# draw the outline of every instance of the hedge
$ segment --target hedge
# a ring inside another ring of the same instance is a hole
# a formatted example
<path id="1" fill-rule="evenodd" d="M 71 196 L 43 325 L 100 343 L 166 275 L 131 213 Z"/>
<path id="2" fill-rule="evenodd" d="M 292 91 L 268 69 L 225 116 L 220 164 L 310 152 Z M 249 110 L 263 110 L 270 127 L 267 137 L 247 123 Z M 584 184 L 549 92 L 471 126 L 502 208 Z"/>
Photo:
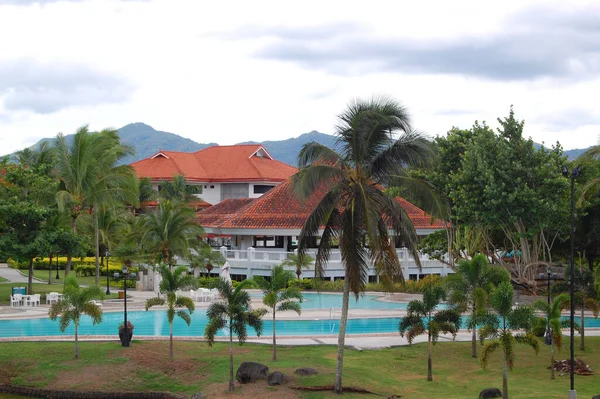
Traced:
<path id="1" fill-rule="evenodd" d="M 94 275 L 95 273 L 95 257 L 85 257 L 83 258 L 72 258 L 72 269 L 76 270 L 77 266 L 88 265 L 92 265 L 94 268 Z M 39 270 L 48 270 L 50 267 L 49 262 L 49 258 L 36 258 L 34 261 L 34 269 Z M 121 271 L 123 263 L 119 258 L 109 257 L 109 271 L 110 273 L 114 268 L 116 273 Z M 10 267 L 21 269 L 28 269 L 28 262 L 18 262 L 8 258 L 7 263 Z M 62 257 L 58 257 L 58 268 L 64 271 L 67 263 L 67 257 Z M 53 257 L 51 266 L 52 270 L 56 270 L 57 260 Z M 104 276 L 106 269 L 106 259 L 104 259 L 105 264 L 100 266 L 101 272 L 104 268 Z"/>

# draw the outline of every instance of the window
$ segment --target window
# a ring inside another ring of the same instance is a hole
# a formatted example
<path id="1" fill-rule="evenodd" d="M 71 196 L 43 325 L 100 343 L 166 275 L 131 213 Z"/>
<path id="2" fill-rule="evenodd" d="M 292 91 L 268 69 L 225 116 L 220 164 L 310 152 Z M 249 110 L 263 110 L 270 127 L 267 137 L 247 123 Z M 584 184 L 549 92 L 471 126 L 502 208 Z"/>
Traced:
<path id="1" fill-rule="evenodd" d="M 210 189 L 214 189 L 215 186 L 214 185 L 210 185 Z"/>
<path id="2" fill-rule="evenodd" d="M 253 190 L 254 194 L 263 194 L 267 192 L 275 186 L 269 185 L 264 185 L 256 184 L 253 186 Z"/>
<path id="3" fill-rule="evenodd" d="M 280 248 L 284 248 L 284 236 L 254 236 L 253 243 L 255 247 L 261 247 Z"/>

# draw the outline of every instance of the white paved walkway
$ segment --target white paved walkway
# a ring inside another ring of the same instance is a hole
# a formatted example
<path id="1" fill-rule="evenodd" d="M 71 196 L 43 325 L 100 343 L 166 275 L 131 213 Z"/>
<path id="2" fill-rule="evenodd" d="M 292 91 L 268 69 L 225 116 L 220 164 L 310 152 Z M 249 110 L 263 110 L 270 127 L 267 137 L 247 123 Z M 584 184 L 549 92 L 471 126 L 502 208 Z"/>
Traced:
<path id="1" fill-rule="evenodd" d="M 0 276 L 8 280 L 8 282 L 24 283 L 28 283 L 28 277 L 19 272 L 18 270 L 11 268 L 6 264 L 0 264 Z M 37 283 L 43 283 L 48 281 L 40 280 L 36 278 L 33 278 L 33 281 Z"/>

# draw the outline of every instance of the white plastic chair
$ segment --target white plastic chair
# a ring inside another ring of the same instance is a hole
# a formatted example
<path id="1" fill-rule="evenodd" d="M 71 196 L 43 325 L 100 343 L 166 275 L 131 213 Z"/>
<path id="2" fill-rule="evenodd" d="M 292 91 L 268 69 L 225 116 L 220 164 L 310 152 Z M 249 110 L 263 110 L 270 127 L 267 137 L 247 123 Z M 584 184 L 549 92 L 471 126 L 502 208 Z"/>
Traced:
<path id="1" fill-rule="evenodd" d="M 14 294 L 16 295 L 11 295 L 10 300 L 11 298 L 11 306 L 16 307 L 21 306 L 22 302 L 22 295 L 20 294 Z"/>
<path id="2" fill-rule="evenodd" d="M 31 296 L 30 297 L 30 302 L 32 305 L 33 306 L 40 306 L 41 304 L 41 295 L 39 294 L 35 294 Z"/>
<path id="3" fill-rule="evenodd" d="M 197 300 L 197 296 L 196 292 L 192 289 L 190 291 L 190 296 L 193 300 L 195 303 Z"/>
<path id="4" fill-rule="evenodd" d="M 50 304 L 58 302 L 58 293 L 56 292 L 51 292 L 46 295 L 46 304 Z"/>
<path id="5" fill-rule="evenodd" d="M 93 304 L 100 308 L 100 310 L 103 310 L 103 306 L 102 303 L 95 300 L 91 300 L 89 301 L 92 305 Z"/>

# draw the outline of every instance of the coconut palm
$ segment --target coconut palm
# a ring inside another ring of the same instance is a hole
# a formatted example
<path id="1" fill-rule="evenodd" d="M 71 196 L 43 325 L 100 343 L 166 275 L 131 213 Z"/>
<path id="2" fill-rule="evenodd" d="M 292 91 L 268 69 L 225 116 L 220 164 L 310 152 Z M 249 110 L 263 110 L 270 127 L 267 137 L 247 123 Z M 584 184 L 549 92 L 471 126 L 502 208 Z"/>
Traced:
<path id="1" fill-rule="evenodd" d="M 440 333 L 451 333 L 454 339 L 459 329 L 461 320 L 459 311 L 452 308 L 435 311 L 439 305 L 446 297 L 446 293 L 442 287 L 438 286 L 435 286 L 426 288 L 423 294 L 423 300 L 414 300 L 410 301 L 407 307 L 407 316 L 403 317 L 399 323 L 399 331 L 402 337 L 406 333 L 407 341 L 411 344 L 416 336 L 427 333 L 428 339 L 428 371 L 427 380 L 432 382 L 432 345 L 436 343 L 439 337 Z"/>
<path id="2" fill-rule="evenodd" d="M 191 275 L 187 275 L 187 268 L 184 266 L 180 266 L 173 271 L 164 264 L 158 269 L 162 279 L 159 285 L 159 292 L 165 295 L 166 299 L 156 297 L 150 298 L 146 301 L 145 306 L 146 311 L 155 306 L 167 306 L 167 318 L 170 329 L 170 347 L 170 358 L 173 358 L 173 322 L 176 315 L 185 321 L 188 326 L 191 324 L 191 315 L 195 309 L 195 305 L 192 299 L 188 297 L 176 295 L 176 291 L 182 289 L 188 289 L 194 287 L 196 282 L 195 278 Z M 187 312 L 180 308 L 187 308 Z"/>
<path id="3" fill-rule="evenodd" d="M 530 346 L 537 354 L 539 350 L 539 343 L 535 336 L 530 332 L 534 318 L 533 309 L 526 306 L 513 307 L 513 288 L 509 282 L 503 282 L 493 289 L 489 297 L 491 311 L 484 319 L 483 326 L 479 331 L 481 343 L 488 338 L 496 338 L 484 346 L 480 358 L 481 365 L 485 369 L 493 352 L 499 349 L 503 351 L 503 382 L 502 399 L 508 399 L 508 387 L 507 372 L 513 369 L 515 353 L 514 348 L 515 344 L 522 344 Z M 525 330 L 525 333 L 513 334 L 518 330 Z"/>
<path id="4" fill-rule="evenodd" d="M 183 175 L 175 175 L 172 181 L 164 181 L 159 184 L 159 194 L 162 199 L 174 201 L 186 202 L 190 202 L 198 199 L 197 195 L 202 193 L 202 186 L 198 185 L 189 185 Z"/>
<path id="5" fill-rule="evenodd" d="M 199 237 L 203 234 L 203 230 L 197 221 L 195 212 L 184 204 L 177 201 L 163 200 L 158 205 L 156 212 L 141 215 L 142 221 L 140 243 L 143 249 L 154 257 L 157 263 L 162 264 L 166 264 L 172 267 L 176 263 L 175 256 L 187 259 L 190 255 L 190 249 L 195 248 L 199 245 Z"/>
<path id="6" fill-rule="evenodd" d="M 197 247 L 195 253 L 191 253 L 189 258 L 191 266 L 196 270 L 196 268 L 206 270 L 210 274 L 213 269 L 215 265 L 218 266 L 222 266 L 226 261 L 223 255 L 218 251 L 214 251 L 212 247 L 205 242 L 201 241 L 198 248 Z"/>
<path id="7" fill-rule="evenodd" d="M 78 335 L 78 331 L 80 320 L 83 315 L 89 315 L 94 325 L 102 322 L 102 309 L 90 300 L 97 298 L 103 298 L 103 292 L 97 285 L 93 285 L 87 288 L 81 288 L 74 276 L 66 276 L 62 300 L 52 304 L 49 311 L 49 318 L 54 321 L 58 318 L 60 319 L 59 329 L 64 332 L 71 322 L 73 322 L 75 335 L 75 359 L 79 359 Z"/>
<path id="8" fill-rule="evenodd" d="M 568 294 L 561 294 L 555 298 L 550 304 L 542 300 L 536 301 L 533 306 L 544 313 L 548 330 L 545 334 L 550 334 L 551 358 L 551 379 L 555 379 L 554 360 L 555 362 L 555 345 L 559 352 L 562 346 L 562 328 L 570 328 L 570 320 L 561 321 L 561 316 L 562 310 L 569 306 L 570 298 Z"/>
<path id="9" fill-rule="evenodd" d="M 121 145 L 118 132 L 113 130 L 104 130 L 100 132 L 90 132 L 85 125 L 75 133 L 70 145 L 63 135 L 59 134 L 55 141 L 57 160 L 57 174 L 60 181 L 60 188 L 57 194 L 57 201 L 61 210 L 67 208 L 71 210 L 72 228 L 76 233 L 76 221 L 85 206 L 91 209 L 94 221 L 94 233 L 96 264 L 96 284 L 100 281 L 98 216 L 99 205 L 117 201 L 126 200 L 131 203 L 137 203 L 137 185 L 133 169 L 128 165 L 117 165 L 126 156 L 134 153 L 130 147 Z M 71 261 L 70 256 L 67 260 L 66 275 L 70 271 Z"/>
<path id="10" fill-rule="evenodd" d="M 414 256 L 416 262 L 420 265 L 417 249 L 417 237 L 411 220 L 398 202 L 383 192 L 382 187 L 394 179 L 416 194 L 430 194 L 426 187 L 407 177 L 406 168 L 428 165 L 433 156 L 431 145 L 422 135 L 411 130 L 407 110 L 397 102 L 389 98 L 379 97 L 367 101 L 357 100 L 350 103 L 347 108 L 338 118 L 338 124 L 335 130 L 338 152 L 315 142 L 305 144 L 299 155 L 299 171 L 294 177 L 294 185 L 301 198 L 314 200 L 316 205 L 304 225 L 299 238 L 299 253 L 305 253 L 308 243 L 317 235 L 321 235 L 315 263 L 315 276 L 324 277 L 324 269 L 334 245 L 339 245 L 344 266 L 344 285 L 338 341 L 337 363 L 334 388 L 336 393 L 342 393 L 342 379 L 343 359 L 350 290 L 358 297 L 366 286 L 370 264 L 374 263 L 376 270 L 386 285 L 402 277 L 400 264 L 394 246 L 393 236 L 401 235 L 406 245 Z"/>
<path id="11" fill-rule="evenodd" d="M 152 184 L 151 179 L 146 177 L 142 177 L 144 178 L 139 179 L 138 187 L 138 191 L 139 195 L 138 198 L 138 202 L 139 206 L 137 207 L 134 206 L 133 209 L 135 215 L 141 214 L 146 212 L 146 208 L 149 204 L 157 199 L 158 195 Z"/>
<path id="12" fill-rule="evenodd" d="M 461 312 L 467 312 L 471 315 L 468 320 L 467 325 L 472 334 L 472 357 L 477 358 L 477 324 L 481 321 L 481 317 L 485 315 L 488 295 L 493 286 L 503 281 L 509 281 L 510 277 L 509 273 L 505 269 L 498 267 L 490 267 L 487 256 L 480 254 L 475 256 L 470 260 L 464 260 L 459 263 L 455 273 L 447 277 L 447 287 L 450 291 L 449 302 L 458 307 Z"/>
<path id="13" fill-rule="evenodd" d="M 227 329 L 229 334 L 229 391 L 234 391 L 233 360 L 233 333 L 237 335 L 240 345 L 246 341 L 247 337 L 247 325 L 253 328 L 258 336 L 262 335 L 263 324 L 262 317 L 266 313 L 265 309 L 250 310 L 251 301 L 248 293 L 243 288 L 254 283 L 250 280 L 246 280 L 239 284 L 234 289 L 231 283 L 221 278 L 216 286 L 223 300 L 212 303 L 207 310 L 208 323 L 205 330 L 205 336 L 210 346 L 213 345 L 216 334 L 223 329 Z"/>
<path id="14" fill-rule="evenodd" d="M 309 269 L 312 264 L 313 264 L 314 260 L 311 256 L 305 253 L 297 252 L 293 254 L 289 254 L 287 259 L 282 262 L 282 266 L 291 266 L 295 268 L 295 273 L 299 281 L 302 273 L 302 270 Z"/>
<path id="15" fill-rule="evenodd" d="M 263 293 L 263 303 L 271 309 L 273 321 L 273 361 L 277 361 L 276 348 L 276 311 L 294 311 L 300 315 L 301 311 L 301 305 L 303 298 L 299 288 L 295 286 L 289 286 L 290 282 L 294 279 L 293 273 L 289 271 L 284 270 L 283 266 L 274 266 L 271 272 L 270 281 L 259 276 L 254 279 Z"/>

